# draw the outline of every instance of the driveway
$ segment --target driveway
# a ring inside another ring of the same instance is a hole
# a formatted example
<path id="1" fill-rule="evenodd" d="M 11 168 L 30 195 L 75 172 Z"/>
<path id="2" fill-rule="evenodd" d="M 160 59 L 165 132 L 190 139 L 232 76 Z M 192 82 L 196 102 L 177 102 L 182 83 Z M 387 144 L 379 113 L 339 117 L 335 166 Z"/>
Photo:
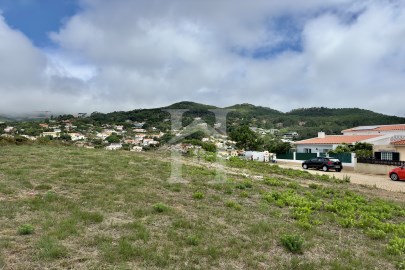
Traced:
<path id="1" fill-rule="evenodd" d="M 397 181 L 395 182 L 390 180 L 388 176 L 380 175 L 375 175 L 359 173 L 349 170 L 342 169 L 342 172 L 336 172 L 332 171 L 326 172 L 314 169 L 305 170 L 313 174 L 326 174 L 330 176 L 334 175 L 337 178 L 342 179 L 346 175 L 350 177 L 351 183 L 363 185 L 367 185 L 374 186 L 378 188 L 390 191 L 401 192 L 405 193 L 405 181 Z M 279 162 L 278 165 L 283 168 L 288 168 L 304 170 L 304 169 L 302 169 L 300 164 L 287 163 Z"/>

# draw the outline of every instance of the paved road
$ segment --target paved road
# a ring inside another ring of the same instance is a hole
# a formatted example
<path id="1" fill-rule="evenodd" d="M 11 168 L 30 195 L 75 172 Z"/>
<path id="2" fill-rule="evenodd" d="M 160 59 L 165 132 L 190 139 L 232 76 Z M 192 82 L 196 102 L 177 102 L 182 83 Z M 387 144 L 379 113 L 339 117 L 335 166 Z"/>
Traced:
<path id="1" fill-rule="evenodd" d="M 388 176 L 380 175 L 375 175 L 359 173 L 352 171 L 343 169 L 343 171 L 338 173 L 333 171 L 325 172 L 319 170 L 312 169 L 308 170 L 305 170 L 313 174 L 326 174 L 332 176 L 333 174 L 337 178 L 342 179 L 346 175 L 350 176 L 351 183 L 366 185 L 374 186 L 378 188 L 390 191 L 403 192 L 405 193 L 405 181 L 398 181 L 394 182 L 389 179 Z M 281 167 L 286 168 L 300 169 L 303 170 L 299 164 L 287 163 L 283 163 L 281 162 L 277 164 Z"/>

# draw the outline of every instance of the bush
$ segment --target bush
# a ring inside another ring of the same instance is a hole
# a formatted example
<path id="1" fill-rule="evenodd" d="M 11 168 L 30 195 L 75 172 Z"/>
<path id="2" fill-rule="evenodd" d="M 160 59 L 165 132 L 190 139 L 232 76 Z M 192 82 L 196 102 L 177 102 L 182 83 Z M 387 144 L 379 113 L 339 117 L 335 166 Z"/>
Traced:
<path id="1" fill-rule="evenodd" d="M 236 202 L 229 200 L 231 201 L 227 201 L 225 204 L 226 206 L 230 208 L 234 208 L 234 209 L 239 211 L 240 209 L 241 211 L 241 205 Z"/>
<path id="2" fill-rule="evenodd" d="M 243 189 L 241 190 L 246 189 L 254 187 L 253 186 L 252 182 L 250 180 L 247 180 L 243 181 L 243 182 L 236 185 L 237 190 L 238 189 Z"/>
<path id="3" fill-rule="evenodd" d="M 188 236 L 186 239 L 186 243 L 190 245 L 195 246 L 199 245 L 200 241 L 201 241 L 199 237 L 194 235 L 190 235 L 192 236 Z"/>
<path id="4" fill-rule="evenodd" d="M 19 226 L 17 230 L 18 234 L 21 235 L 29 235 L 33 233 L 34 231 L 34 227 L 32 225 L 28 224 L 24 224 L 20 226 Z"/>
<path id="5" fill-rule="evenodd" d="M 153 206 L 154 211 L 160 213 L 165 212 L 169 210 L 169 207 L 166 205 L 162 203 L 158 203 Z"/>
<path id="6" fill-rule="evenodd" d="M 366 235 L 372 239 L 384 239 L 386 237 L 386 233 L 382 230 L 378 229 L 369 229 L 366 231 Z"/>
<path id="7" fill-rule="evenodd" d="M 195 199 L 203 199 L 204 197 L 204 193 L 203 193 L 199 191 L 195 192 L 194 192 L 192 197 Z"/>
<path id="8" fill-rule="evenodd" d="M 405 238 L 401 238 L 396 236 L 395 237 L 391 239 L 387 247 L 388 253 L 395 255 L 401 255 L 405 253 Z"/>
<path id="9" fill-rule="evenodd" d="M 288 250 L 293 253 L 302 253 L 303 245 L 304 241 L 300 235 L 290 234 L 283 234 L 280 239 L 283 246 Z"/>

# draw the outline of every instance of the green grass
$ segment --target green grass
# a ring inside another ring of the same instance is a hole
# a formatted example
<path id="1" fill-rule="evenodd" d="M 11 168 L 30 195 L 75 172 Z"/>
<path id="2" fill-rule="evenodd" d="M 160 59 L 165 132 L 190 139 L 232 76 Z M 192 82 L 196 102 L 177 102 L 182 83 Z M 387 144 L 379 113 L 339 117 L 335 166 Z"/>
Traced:
<path id="1" fill-rule="evenodd" d="M 227 181 L 211 183 L 216 173 L 211 162 L 200 161 L 199 165 L 192 163 L 192 159 L 184 159 L 183 176 L 188 184 L 170 183 L 170 154 L 165 152 L 132 153 L 121 151 L 115 152 L 58 146 L 33 146 L 0 146 L 0 269 L 28 269 L 34 266 L 43 269 L 64 269 L 68 267 L 82 269 L 229 269 L 233 268 L 254 269 L 403 269 L 405 229 L 405 194 L 373 190 L 326 176 L 312 175 L 306 172 L 282 169 L 272 165 L 231 159 L 226 164 Z"/>
<path id="2" fill-rule="evenodd" d="M 20 226 L 19 226 L 17 230 L 18 234 L 21 235 L 29 235 L 34 233 L 34 227 L 32 225 L 28 224 L 24 224 Z"/>

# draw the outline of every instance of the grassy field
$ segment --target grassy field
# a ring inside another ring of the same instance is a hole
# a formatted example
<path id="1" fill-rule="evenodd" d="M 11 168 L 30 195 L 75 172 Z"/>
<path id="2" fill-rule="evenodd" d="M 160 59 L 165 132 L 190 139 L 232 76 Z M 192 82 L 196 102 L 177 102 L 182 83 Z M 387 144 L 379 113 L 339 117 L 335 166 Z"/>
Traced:
<path id="1" fill-rule="evenodd" d="M 266 164 L 232 160 L 223 165 L 228 175 L 223 183 L 211 183 L 216 174 L 216 164 L 189 158 L 183 160 L 183 178 L 189 182 L 185 184 L 173 184 L 167 181 L 171 170 L 170 155 L 165 152 L 134 153 L 121 151 L 115 152 L 59 146 L 0 146 L 0 269 L 152 269 L 156 268 L 187 269 L 405 269 L 405 195 L 350 184 L 348 179 L 343 181 L 324 176 L 317 176 L 304 172 L 284 169 Z"/>

